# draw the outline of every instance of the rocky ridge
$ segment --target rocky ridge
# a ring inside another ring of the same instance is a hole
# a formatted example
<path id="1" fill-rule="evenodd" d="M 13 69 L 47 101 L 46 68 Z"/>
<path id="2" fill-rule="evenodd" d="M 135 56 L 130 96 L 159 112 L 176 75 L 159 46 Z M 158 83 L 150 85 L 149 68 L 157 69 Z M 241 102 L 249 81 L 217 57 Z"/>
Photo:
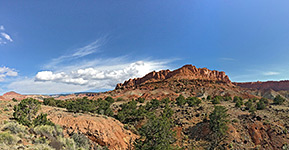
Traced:
<path id="1" fill-rule="evenodd" d="M 256 89 L 260 90 L 264 90 L 271 89 L 277 91 L 285 90 L 289 90 L 289 80 L 284 80 L 282 81 L 273 81 L 259 82 L 261 81 L 253 82 L 245 82 L 241 83 L 235 82 L 234 84 L 241 87 L 246 88 Z"/>
<path id="2" fill-rule="evenodd" d="M 226 73 L 222 71 L 210 70 L 206 68 L 196 68 L 195 66 L 191 65 L 186 65 L 182 67 L 173 71 L 167 70 L 163 70 L 156 72 L 154 71 L 149 73 L 143 77 L 141 78 L 130 79 L 122 83 L 117 84 L 116 88 L 114 89 L 127 89 L 131 88 L 147 83 L 156 82 L 173 79 L 189 79 L 187 80 L 197 79 L 213 81 L 221 82 L 229 84 L 231 84 L 231 82 L 229 78 L 226 74 Z"/>

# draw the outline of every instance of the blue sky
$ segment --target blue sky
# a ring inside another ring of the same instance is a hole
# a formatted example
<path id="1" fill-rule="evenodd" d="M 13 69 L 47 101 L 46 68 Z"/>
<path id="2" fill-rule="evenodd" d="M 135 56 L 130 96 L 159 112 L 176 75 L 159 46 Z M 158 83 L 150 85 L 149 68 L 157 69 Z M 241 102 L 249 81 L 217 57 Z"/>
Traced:
<path id="1" fill-rule="evenodd" d="M 140 1 L 127 0 L 123 1 L 75 1 L 71 0 L 55 1 L 31 1 L 0 1 L 0 93 L 12 90 L 25 94 L 33 94 L 63 93 L 87 91 L 101 91 L 115 88 L 115 84 L 133 77 L 139 77 L 153 70 L 168 69 L 174 69 L 186 64 L 192 64 L 198 67 L 206 67 L 210 69 L 225 71 L 229 76 L 231 80 L 240 82 L 249 81 L 284 80 L 289 78 L 288 66 L 289 62 L 289 1 L 282 0 L 278 1 L 255 0 L 213 1 L 204 0 L 194 1 L 165 0 L 161 1 L 152 0 Z"/>

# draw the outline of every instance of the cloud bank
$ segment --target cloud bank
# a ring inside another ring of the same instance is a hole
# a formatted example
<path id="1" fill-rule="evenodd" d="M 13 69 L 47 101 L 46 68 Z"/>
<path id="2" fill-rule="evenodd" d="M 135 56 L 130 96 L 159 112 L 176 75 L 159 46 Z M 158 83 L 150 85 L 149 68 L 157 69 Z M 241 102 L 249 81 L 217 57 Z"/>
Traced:
<path id="1" fill-rule="evenodd" d="M 99 91 L 103 90 L 114 89 L 117 83 L 123 82 L 130 78 L 141 77 L 149 72 L 154 70 L 158 70 L 162 69 L 166 67 L 167 61 L 137 61 L 129 63 L 121 62 L 117 65 L 103 65 L 99 66 L 59 72 L 49 71 L 42 71 L 38 72 L 34 78 L 21 79 L 21 80 L 12 83 L 7 87 L 9 88 L 25 94 L 35 93 L 39 94 L 56 93 L 68 93 L 72 92 L 95 91 Z"/>
<path id="2" fill-rule="evenodd" d="M 102 52 L 99 50 L 106 40 L 104 38 L 100 38 L 89 44 L 80 48 L 74 49 L 71 53 L 54 58 L 48 63 L 43 65 L 43 70 L 36 73 L 35 77 L 21 77 L 7 85 L 7 89 L 16 91 L 25 94 L 47 94 L 68 93 L 90 91 L 102 91 L 114 89 L 117 83 L 120 83 L 131 78 L 141 77 L 150 72 L 156 70 L 167 68 L 167 64 L 171 61 L 165 60 L 151 60 L 147 59 L 133 60 L 132 57 L 126 56 L 102 58 L 97 57 L 92 59 L 87 57 L 89 55 Z"/>

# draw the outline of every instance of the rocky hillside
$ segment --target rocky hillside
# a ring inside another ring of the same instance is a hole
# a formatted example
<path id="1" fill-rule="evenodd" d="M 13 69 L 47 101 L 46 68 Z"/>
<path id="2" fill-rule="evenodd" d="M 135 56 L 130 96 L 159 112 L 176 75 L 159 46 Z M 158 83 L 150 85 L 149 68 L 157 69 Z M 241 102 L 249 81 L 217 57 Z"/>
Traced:
<path id="1" fill-rule="evenodd" d="M 286 80 L 282 81 L 273 81 L 259 82 L 261 81 L 255 82 L 245 82 L 241 83 L 235 82 L 234 84 L 241 87 L 255 89 L 262 90 L 266 90 L 271 89 L 277 91 L 285 90 L 289 90 L 289 80 Z"/>

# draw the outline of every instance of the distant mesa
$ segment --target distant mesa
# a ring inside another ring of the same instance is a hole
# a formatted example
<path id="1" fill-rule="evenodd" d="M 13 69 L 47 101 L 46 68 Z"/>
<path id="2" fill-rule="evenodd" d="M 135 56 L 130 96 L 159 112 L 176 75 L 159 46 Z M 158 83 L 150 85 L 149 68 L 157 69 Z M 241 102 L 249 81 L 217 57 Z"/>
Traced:
<path id="1" fill-rule="evenodd" d="M 165 80 L 176 79 L 190 79 L 188 80 L 197 79 L 201 79 L 206 80 L 217 81 L 229 84 L 231 84 L 231 82 L 229 78 L 226 74 L 226 73 L 222 71 L 210 70 L 206 68 L 196 68 L 195 66 L 191 65 L 186 65 L 178 69 L 172 71 L 168 70 L 163 70 L 156 72 L 154 71 L 149 73 L 143 77 L 141 78 L 130 79 L 122 83 L 117 84 L 116 88 L 114 89 L 124 89 L 133 87 L 146 83 L 157 82 Z"/>
<path id="2" fill-rule="evenodd" d="M 259 82 L 261 81 L 253 82 L 249 82 L 237 83 L 235 82 L 234 84 L 241 87 L 246 88 L 254 89 L 263 90 L 271 89 L 276 91 L 289 90 L 289 80 L 284 80 L 282 81 L 273 81 Z"/>

